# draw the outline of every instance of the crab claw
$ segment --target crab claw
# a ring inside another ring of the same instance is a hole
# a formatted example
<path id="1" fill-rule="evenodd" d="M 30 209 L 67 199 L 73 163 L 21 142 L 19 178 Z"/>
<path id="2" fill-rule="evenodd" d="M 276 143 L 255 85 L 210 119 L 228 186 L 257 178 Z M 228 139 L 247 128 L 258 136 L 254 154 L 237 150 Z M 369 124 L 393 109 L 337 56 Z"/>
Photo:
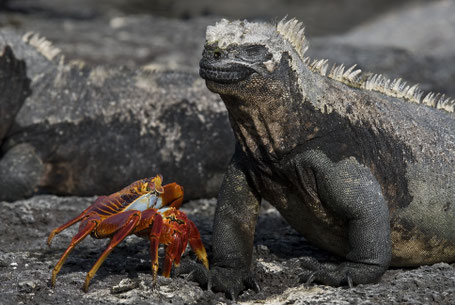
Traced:
<path id="1" fill-rule="evenodd" d="M 188 244 L 188 242 L 198 258 L 208 270 L 209 266 L 206 251 L 202 243 L 199 232 L 194 223 L 182 212 L 173 207 L 171 207 L 162 213 L 163 218 L 165 225 L 161 237 L 161 243 L 167 245 L 166 249 L 166 253 L 163 270 L 163 274 L 165 277 L 169 277 L 171 271 L 172 265 L 179 266 L 181 258 Z"/>
<path id="2" fill-rule="evenodd" d="M 180 207 L 183 201 L 183 187 L 175 183 L 171 183 L 164 186 L 164 192 L 162 195 L 162 206 L 166 206 L 173 207 L 177 209 Z"/>
<path id="3" fill-rule="evenodd" d="M 159 174 L 153 179 L 153 180 L 155 184 L 155 188 L 156 192 L 160 193 L 161 195 L 164 191 L 163 186 L 162 187 L 163 176 Z"/>

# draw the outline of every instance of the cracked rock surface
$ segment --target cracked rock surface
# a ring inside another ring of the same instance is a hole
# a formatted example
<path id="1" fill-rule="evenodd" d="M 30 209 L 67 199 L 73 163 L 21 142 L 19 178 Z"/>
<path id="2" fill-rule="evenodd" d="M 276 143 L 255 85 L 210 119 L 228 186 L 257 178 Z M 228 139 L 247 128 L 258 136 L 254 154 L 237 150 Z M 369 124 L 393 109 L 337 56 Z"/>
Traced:
<path id="1" fill-rule="evenodd" d="M 50 248 L 46 244 L 47 236 L 51 230 L 78 214 L 94 201 L 95 197 L 60 197 L 48 195 L 40 195 L 29 199 L 12 202 L 0 202 L 0 229 L 2 233 L 0 237 L 0 304 L 233 304 L 223 295 L 200 288 L 197 283 L 188 280 L 186 275 L 170 278 L 158 277 L 157 285 L 153 289 L 148 252 L 148 242 L 135 236 L 128 237 L 108 257 L 93 279 L 87 294 L 81 290 L 87 272 L 106 246 L 107 240 L 96 240 L 89 237 L 80 243 L 69 256 L 58 276 L 55 288 L 51 288 L 49 284 L 52 269 L 68 245 L 71 238 L 77 231 L 76 225 L 56 236 Z M 455 304 L 455 265 L 443 263 L 412 269 L 390 269 L 377 284 L 359 285 L 351 289 L 345 287 L 337 288 L 319 285 L 305 286 L 298 281 L 299 257 L 312 255 L 321 260 L 337 261 L 336 258 L 311 246 L 283 220 L 276 210 L 264 202 L 258 223 L 255 242 L 255 258 L 254 273 L 263 290 L 259 293 L 247 290 L 236 301 L 241 304 Z M 211 259 L 210 236 L 216 199 L 202 199 L 185 203 L 181 209 L 196 223 Z M 195 259 L 191 251 L 186 251 L 183 259 Z"/>

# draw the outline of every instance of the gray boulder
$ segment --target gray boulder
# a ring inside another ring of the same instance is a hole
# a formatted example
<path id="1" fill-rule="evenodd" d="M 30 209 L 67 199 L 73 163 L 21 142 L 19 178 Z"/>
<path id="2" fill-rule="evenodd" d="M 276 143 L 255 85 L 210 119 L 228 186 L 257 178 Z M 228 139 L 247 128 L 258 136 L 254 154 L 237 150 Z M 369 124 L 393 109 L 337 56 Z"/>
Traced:
<path id="1" fill-rule="evenodd" d="M 8 44 L 26 63 L 32 92 L 18 113 L 2 147 L 5 155 L 0 161 L 0 199 L 13 200 L 30 194 L 30 190 L 60 194 L 92 195 L 112 193 L 135 180 L 160 173 L 164 176 L 166 182 L 176 181 L 185 187 L 186 198 L 215 196 L 221 182 L 226 164 L 233 149 L 233 142 L 226 113 L 220 100 L 206 89 L 204 82 L 197 74 L 181 72 L 153 72 L 142 69 L 91 67 L 79 63 L 67 64 L 61 54 L 47 41 L 35 35 L 26 35 L 22 40 L 11 32 L 4 32 L 0 37 L 0 48 Z M 19 195 L 13 185 L 25 180 L 23 175 L 27 173 L 27 163 L 30 173 L 37 173 L 38 178 L 27 180 L 28 190 Z M 17 170 L 18 159 L 22 165 L 22 170 Z M 17 149 L 18 145 L 25 149 Z"/>

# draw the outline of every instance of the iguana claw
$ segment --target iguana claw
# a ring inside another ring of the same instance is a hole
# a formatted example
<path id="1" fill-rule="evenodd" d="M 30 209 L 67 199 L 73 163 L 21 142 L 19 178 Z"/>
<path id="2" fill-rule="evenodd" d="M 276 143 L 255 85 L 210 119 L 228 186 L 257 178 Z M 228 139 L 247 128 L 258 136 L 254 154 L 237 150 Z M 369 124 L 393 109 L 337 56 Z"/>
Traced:
<path id="1" fill-rule="evenodd" d="M 202 286 L 207 286 L 207 290 L 212 290 L 216 292 L 224 292 L 227 298 L 235 301 L 241 292 L 247 289 L 251 289 L 258 293 L 261 289 L 251 272 L 245 271 L 244 272 L 227 268 L 214 266 L 209 270 L 202 268 L 196 263 L 190 260 L 186 260 L 181 262 L 180 266 L 174 270 L 174 275 L 187 274 L 191 274 L 192 279 L 199 283 Z"/>
<path id="2" fill-rule="evenodd" d="M 218 267 L 213 267 L 210 271 L 211 275 L 212 285 L 212 291 L 225 292 L 226 297 L 234 301 L 236 300 L 239 294 L 245 290 L 250 289 L 254 290 L 257 294 L 260 290 L 260 287 L 253 275 L 247 271 L 243 272 L 236 270 L 226 268 Z"/>
<path id="3" fill-rule="evenodd" d="M 317 271 L 312 271 L 306 280 L 304 284 L 305 289 L 306 288 L 309 288 L 311 284 L 312 284 L 316 277 L 315 274 L 316 276 Z M 304 272 L 303 272 L 299 274 L 300 280 L 303 281 L 304 277 L 303 278 Z"/>
<path id="4" fill-rule="evenodd" d="M 356 284 L 371 282 L 375 281 L 383 272 L 385 267 L 383 266 L 367 264 L 363 263 L 347 262 L 338 265 L 333 263 L 320 263 L 315 259 L 311 257 L 300 258 L 300 264 L 303 271 L 299 274 L 300 282 L 309 287 L 314 282 L 332 286 L 349 286 L 350 289 Z"/>
<path id="5" fill-rule="evenodd" d="M 347 280 L 349 288 L 353 288 L 354 284 L 353 285 L 353 281 L 350 275 L 348 273 L 347 278 Z"/>

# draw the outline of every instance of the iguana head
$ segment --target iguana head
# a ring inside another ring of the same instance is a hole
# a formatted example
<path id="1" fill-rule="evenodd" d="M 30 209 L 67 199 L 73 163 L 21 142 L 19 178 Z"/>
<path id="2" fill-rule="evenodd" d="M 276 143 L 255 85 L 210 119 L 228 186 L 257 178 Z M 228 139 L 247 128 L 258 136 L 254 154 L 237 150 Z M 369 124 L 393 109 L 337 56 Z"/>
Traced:
<path id="1" fill-rule="evenodd" d="M 301 26 L 297 21 L 293 20 L 275 25 L 264 23 L 250 23 L 246 21 L 228 21 L 223 19 L 214 26 L 208 26 L 206 34 L 206 44 L 200 64 L 200 76 L 206 80 L 208 88 L 217 93 L 231 95 L 238 95 L 244 89 L 271 83 L 260 80 L 279 78 L 280 65 L 287 64 L 282 62 L 283 54 L 287 53 L 291 57 L 295 57 L 300 59 L 306 49 L 306 43 Z M 291 41 L 286 38 L 280 30 L 285 24 L 293 26 L 294 39 L 299 47 L 295 48 Z M 299 50 L 304 52 L 299 54 Z"/>

